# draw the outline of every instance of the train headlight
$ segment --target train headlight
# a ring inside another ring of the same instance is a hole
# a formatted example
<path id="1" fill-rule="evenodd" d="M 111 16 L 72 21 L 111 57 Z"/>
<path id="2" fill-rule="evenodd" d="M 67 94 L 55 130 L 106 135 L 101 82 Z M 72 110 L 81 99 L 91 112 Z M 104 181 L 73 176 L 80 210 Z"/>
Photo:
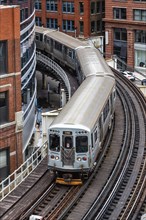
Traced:
<path id="1" fill-rule="evenodd" d="M 77 160 L 80 161 L 81 161 L 81 157 L 77 157 Z"/>
<path id="2" fill-rule="evenodd" d="M 56 156 L 55 159 L 58 160 L 59 160 L 59 156 Z"/>
<path id="3" fill-rule="evenodd" d="M 54 159 L 56 157 L 53 155 L 51 155 L 51 159 Z"/>

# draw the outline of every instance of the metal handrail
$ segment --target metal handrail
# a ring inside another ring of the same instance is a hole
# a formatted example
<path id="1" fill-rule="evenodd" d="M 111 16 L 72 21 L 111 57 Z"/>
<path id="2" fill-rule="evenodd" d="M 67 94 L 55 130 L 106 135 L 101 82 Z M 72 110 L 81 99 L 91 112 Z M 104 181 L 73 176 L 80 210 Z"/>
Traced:
<path id="1" fill-rule="evenodd" d="M 41 147 L 37 148 L 37 149 L 22 165 L 10 175 L 5 179 L 1 182 L 0 183 L 0 201 L 1 201 L 17 187 L 21 182 L 25 180 L 28 175 L 37 167 L 46 156 L 47 154 L 47 140 Z"/>

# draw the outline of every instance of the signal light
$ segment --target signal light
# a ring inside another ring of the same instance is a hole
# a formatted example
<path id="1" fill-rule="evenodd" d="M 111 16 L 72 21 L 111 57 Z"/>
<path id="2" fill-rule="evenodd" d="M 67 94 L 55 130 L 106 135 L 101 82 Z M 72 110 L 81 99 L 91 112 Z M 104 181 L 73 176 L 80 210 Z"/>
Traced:
<path id="1" fill-rule="evenodd" d="M 85 161 L 87 160 L 87 157 L 85 157 L 81 158 Z"/>

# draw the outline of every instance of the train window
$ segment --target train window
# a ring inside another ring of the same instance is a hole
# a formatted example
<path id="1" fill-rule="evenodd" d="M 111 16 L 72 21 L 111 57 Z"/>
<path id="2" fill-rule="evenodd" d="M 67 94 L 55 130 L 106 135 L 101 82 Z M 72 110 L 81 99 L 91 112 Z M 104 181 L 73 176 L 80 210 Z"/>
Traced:
<path id="1" fill-rule="evenodd" d="M 76 152 L 79 153 L 87 152 L 88 150 L 88 137 L 86 136 L 77 136 L 76 139 Z"/>
<path id="2" fill-rule="evenodd" d="M 49 146 L 50 150 L 55 151 L 60 151 L 60 137 L 58 135 L 54 134 L 50 134 L 49 139 Z"/>
<path id="3" fill-rule="evenodd" d="M 72 136 L 66 136 L 65 135 L 63 144 L 64 148 L 69 149 L 71 149 L 73 146 Z"/>
<path id="4" fill-rule="evenodd" d="M 74 51 L 70 49 L 68 49 L 68 53 L 67 54 L 70 58 L 74 59 Z"/>
<path id="5" fill-rule="evenodd" d="M 105 107 L 103 111 L 103 121 L 105 122 L 106 119 L 109 112 L 109 99 L 108 102 L 107 102 Z"/>
<path id="6" fill-rule="evenodd" d="M 97 129 L 94 134 L 94 139 L 96 143 L 97 137 Z"/>
<path id="7" fill-rule="evenodd" d="M 36 32 L 35 37 L 35 39 L 39 41 L 42 41 L 43 39 L 43 34 L 37 34 Z"/>
<path id="8" fill-rule="evenodd" d="M 62 51 L 62 44 L 58 43 L 60 42 L 55 41 L 55 49 L 60 51 L 61 53 Z"/>
<path id="9" fill-rule="evenodd" d="M 44 42 L 47 43 L 47 36 L 44 36 Z"/>

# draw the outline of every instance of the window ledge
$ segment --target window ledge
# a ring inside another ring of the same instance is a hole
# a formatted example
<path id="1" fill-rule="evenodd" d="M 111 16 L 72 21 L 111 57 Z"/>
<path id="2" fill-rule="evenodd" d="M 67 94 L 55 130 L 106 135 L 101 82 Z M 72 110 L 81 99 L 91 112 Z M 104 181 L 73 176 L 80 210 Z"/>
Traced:
<path id="1" fill-rule="evenodd" d="M 0 125 L 0 129 L 7 128 L 8 127 L 16 124 L 16 121 L 12 121 L 14 122 L 7 122 L 3 124 Z"/>

